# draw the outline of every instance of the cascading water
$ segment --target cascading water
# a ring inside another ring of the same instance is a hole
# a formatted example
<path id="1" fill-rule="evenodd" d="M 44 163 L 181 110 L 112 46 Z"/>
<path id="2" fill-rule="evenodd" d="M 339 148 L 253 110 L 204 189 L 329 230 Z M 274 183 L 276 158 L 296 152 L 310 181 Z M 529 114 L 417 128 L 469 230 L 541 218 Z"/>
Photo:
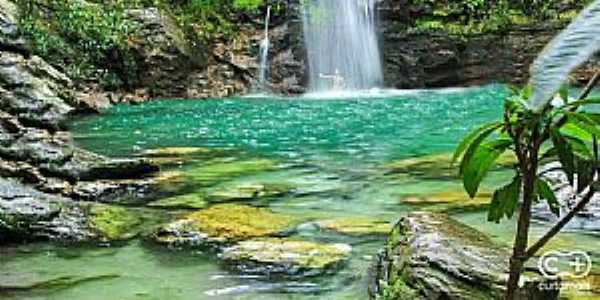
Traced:
<path id="1" fill-rule="evenodd" d="M 258 59 L 259 59 L 258 73 L 257 75 L 259 87 L 262 91 L 266 90 L 267 82 L 268 59 L 268 55 L 270 43 L 269 38 L 269 27 L 271 6 L 267 6 L 267 12 L 265 22 L 265 26 L 264 37 L 260 44 L 259 53 Z"/>
<path id="2" fill-rule="evenodd" d="M 304 36 L 307 53 L 309 72 L 310 88 L 312 92 L 371 89 L 383 85 L 383 80 L 380 51 L 376 31 L 377 20 L 375 8 L 376 0 L 305 0 L 303 18 Z"/>

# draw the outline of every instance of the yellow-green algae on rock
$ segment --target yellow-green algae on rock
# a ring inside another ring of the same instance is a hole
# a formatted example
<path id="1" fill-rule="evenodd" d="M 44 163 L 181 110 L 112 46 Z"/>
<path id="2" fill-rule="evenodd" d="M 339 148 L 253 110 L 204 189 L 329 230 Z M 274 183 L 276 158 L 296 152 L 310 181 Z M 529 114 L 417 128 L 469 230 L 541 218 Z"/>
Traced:
<path id="1" fill-rule="evenodd" d="M 162 227 L 155 234 L 155 240 L 160 243 L 187 246 L 203 246 L 216 243 L 229 243 L 258 237 L 277 236 L 291 229 L 297 223 L 297 219 L 293 217 L 274 213 L 267 209 L 235 204 L 220 204 L 186 215 L 181 219 Z"/>
<path id="2" fill-rule="evenodd" d="M 125 240 L 135 237 L 138 232 L 138 228 L 141 224 L 143 220 L 138 214 L 126 208 L 100 204 L 94 204 L 89 209 L 89 225 L 93 232 L 97 233 L 100 240 L 105 241 Z"/>
<path id="3" fill-rule="evenodd" d="M 274 170 L 276 166 L 276 162 L 268 159 L 252 159 L 250 160 L 237 160 L 231 161 L 225 160 L 213 162 L 195 167 L 185 173 L 191 181 L 192 180 L 198 184 L 206 186 L 211 185 L 244 175 L 248 175 L 267 171 Z"/>
<path id="4" fill-rule="evenodd" d="M 458 163 L 452 164 L 452 153 L 442 153 L 404 159 L 392 162 L 385 165 L 384 168 L 388 174 L 407 174 L 416 178 L 433 179 L 441 179 L 458 178 Z M 499 157 L 496 163 L 501 167 L 509 167 L 516 163 L 516 160 L 513 154 L 507 152 Z"/>
<path id="5" fill-rule="evenodd" d="M 311 276 L 326 273 L 331 271 L 348 257 L 351 251 L 351 246 L 344 244 L 326 244 L 297 240 L 286 238 L 266 238 L 243 241 L 231 247 L 224 249 L 220 257 L 226 262 L 236 267 L 246 273 L 264 274 L 271 275 L 275 274 L 282 275 L 292 275 Z"/>
<path id="6" fill-rule="evenodd" d="M 400 203 L 412 205 L 420 206 L 421 210 L 427 211 L 444 212 L 475 210 L 483 209 L 489 206 L 491 202 L 492 193 L 484 191 L 478 193 L 472 200 L 467 193 L 463 191 L 453 190 L 430 194 L 407 196 L 400 199 Z"/>
<path id="7" fill-rule="evenodd" d="M 343 218 L 317 221 L 316 224 L 319 228 L 336 232 L 341 234 L 357 236 L 368 235 L 383 235 L 388 234 L 391 230 L 393 226 L 389 222 L 373 218 L 365 218 L 358 217 L 354 218 Z"/>

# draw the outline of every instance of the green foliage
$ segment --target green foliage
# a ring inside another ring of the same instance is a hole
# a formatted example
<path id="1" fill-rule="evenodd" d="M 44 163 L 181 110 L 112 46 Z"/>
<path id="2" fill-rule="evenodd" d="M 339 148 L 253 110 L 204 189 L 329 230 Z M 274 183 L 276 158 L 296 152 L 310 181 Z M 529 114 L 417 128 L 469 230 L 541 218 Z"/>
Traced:
<path id="1" fill-rule="evenodd" d="M 511 183 L 499 189 L 494 192 L 488 214 L 488 221 L 493 222 L 499 223 L 504 217 L 512 218 L 517 207 L 521 189 L 522 181 L 521 176 L 516 176 Z"/>
<path id="2" fill-rule="evenodd" d="M 479 185 L 500 154 L 510 148 L 519 159 L 519 165 L 515 166 L 515 178 L 511 183 L 499 189 L 494 193 L 488 216 L 489 221 L 498 222 L 505 217 L 512 217 L 516 209 L 523 182 L 523 176 L 527 176 L 528 169 L 535 163 L 535 168 L 532 172 L 537 176 L 537 161 L 558 161 L 572 185 L 577 177 L 577 190 L 581 192 L 593 183 L 594 168 L 598 163 L 593 147 L 594 142 L 600 134 L 600 119 L 593 113 L 572 109 L 598 103 L 597 99 L 584 100 L 568 103 L 567 94 L 561 93 L 564 104 L 557 107 L 549 106 L 541 113 L 535 113 L 527 109 L 525 104 L 532 93 L 531 88 L 526 88 L 521 91 L 516 91 L 505 100 L 505 122 L 497 122 L 484 125 L 465 137 L 457 147 L 454 157 L 456 159 L 462 156 L 460 167 L 460 173 L 465 189 L 472 198 L 476 195 Z M 533 197 L 538 200 L 545 200 L 552 212 L 558 215 L 560 211 L 560 205 L 548 183 L 541 178 L 537 177 L 531 180 L 533 187 Z M 542 147 L 548 149 L 540 155 L 536 150 Z M 534 157 L 528 157 L 529 153 L 538 155 Z M 584 132 L 577 134 L 572 132 Z"/>
<path id="3" fill-rule="evenodd" d="M 411 0 L 410 3 L 420 8 L 426 14 L 416 19 L 414 25 L 418 31 L 443 31 L 455 35 L 467 35 L 509 30 L 516 25 L 526 25 L 536 23 L 545 24 L 549 21 L 556 22 L 569 21 L 578 10 L 591 0 L 580 1 L 544 0 L 498 0 L 494 1 L 478 0 Z"/>
<path id="4" fill-rule="evenodd" d="M 135 58 L 128 46 L 128 39 L 134 28 L 124 18 L 122 5 L 111 5 L 109 8 L 76 0 L 51 1 L 47 4 L 52 8 L 50 17 L 46 17 L 47 12 L 37 5 L 37 1 L 29 0 L 23 0 L 19 3 L 23 11 L 20 26 L 21 32 L 32 44 L 35 54 L 42 56 L 55 66 L 64 66 L 66 74 L 76 81 L 98 79 L 105 88 L 114 89 L 128 84 L 135 74 L 136 68 Z"/>

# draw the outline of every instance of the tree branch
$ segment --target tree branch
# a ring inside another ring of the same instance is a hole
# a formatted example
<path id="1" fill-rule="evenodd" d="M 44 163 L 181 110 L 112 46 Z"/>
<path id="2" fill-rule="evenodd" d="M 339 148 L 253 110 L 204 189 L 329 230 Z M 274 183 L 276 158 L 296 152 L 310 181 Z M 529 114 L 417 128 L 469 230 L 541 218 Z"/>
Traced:
<path id="1" fill-rule="evenodd" d="M 570 222 L 578 213 L 584 209 L 586 205 L 590 202 L 595 194 L 595 188 L 591 185 L 588 192 L 567 215 L 556 224 L 539 240 L 526 251 L 525 258 L 529 259 L 532 257 L 542 248 Z"/>

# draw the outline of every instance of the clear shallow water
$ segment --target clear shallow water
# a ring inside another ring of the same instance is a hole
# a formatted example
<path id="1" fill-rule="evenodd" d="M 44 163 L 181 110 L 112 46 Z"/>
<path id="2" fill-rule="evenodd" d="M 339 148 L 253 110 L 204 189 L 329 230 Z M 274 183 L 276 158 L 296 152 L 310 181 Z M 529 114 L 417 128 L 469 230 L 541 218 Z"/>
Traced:
<path id="1" fill-rule="evenodd" d="M 302 192 L 248 204 L 267 206 L 277 213 L 290 214 L 312 220 L 340 217 L 369 217 L 392 222 L 411 210 L 426 208 L 402 204 L 401 200 L 407 197 L 462 193 L 460 183 L 435 168 L 415 172 L 390 174 L 389 164 L 397 161 L 450 152 L 461 137 L 478 124 L 499 117 L 505 88 L 493 85 L 480 88 L 372 93 L 342 99 L 336 95 L 314 95 L 304 98 L 269 98 L 261 97 L 208 100 L 157 101 L 135 106 L 116 106 L 102 115 L 74 121 L 71 125 L 77 143 L 88 149 L 111 156 L 135 156 L 144 150 L 165 147 L 204 147 L 212 149 L 226 149 L 216 160 L 272 159 L 280 166 L 274 170 L 223 178 L 210 188 L 191 181 L 178 193 L 198 192 L 207 193 L 222 186 L 256 182 L 289 184 Z M 66 277 L 86 280 L 68 286 L 2 295 L 2 299 L 18 300 L 27 299 L 99 299 L 366 299 L 365 277 L 371 258 L 385 241 L 381 236 L 352 237 L 313 230 L 301 230 L 294 237 L 312 241 L 349 243 L 354 247 L 349 261 L 336 275 L 297 280 L 279 280 L 243 277 L 231 272 L 212 255 L 195 251 L 171 251 L 136 240 L 109 248 L 85 247 L 63 247 L 59 245 L 41 244 L 2 250 L 0 257 L 0 280 L 33 282 Z M 457 217 L 491 234 L 500 242 L 509 243 L 511 223 L 498 225 L 486 223 L 484 212 L 456 211 Z M 190 172 L 214 162 L 215 158 L 199 158 L 195 161 L 169 168 L 176 171 Z M 498 171 L 484 184 L 485 191 L 509 178 L 505 171 Z M 591 247 L 599 245 L 596 237 L 575 235 L 569 239 L 576 239 Z M 440 160 L 440 169 L 447 163 Z"/>

